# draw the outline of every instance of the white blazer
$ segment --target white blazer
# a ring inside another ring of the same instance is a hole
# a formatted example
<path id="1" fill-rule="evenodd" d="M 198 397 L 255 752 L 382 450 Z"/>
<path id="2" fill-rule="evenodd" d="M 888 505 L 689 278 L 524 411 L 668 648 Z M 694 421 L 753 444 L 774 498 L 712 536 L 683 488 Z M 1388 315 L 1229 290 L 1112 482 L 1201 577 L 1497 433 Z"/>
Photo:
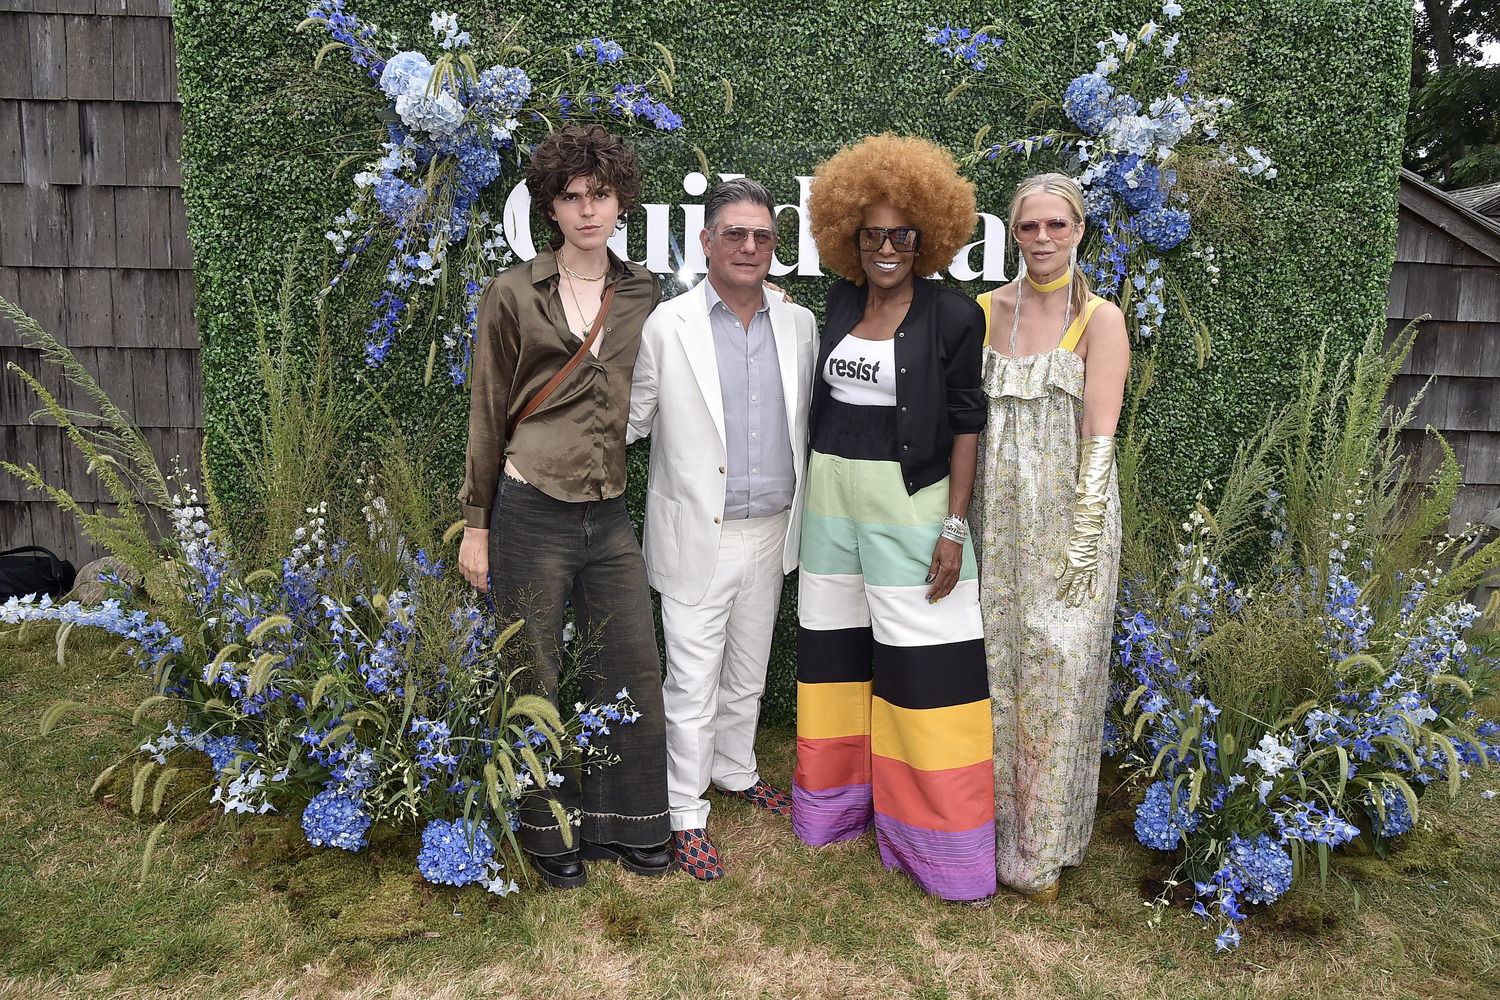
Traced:
<path id="1" fill-rule="evenodd" d="M 716 355 L 708 311 L 705 279 L 691 290 L 658 306 L 645 322 L 633 378 L 627 441 L 651 437 L 643 548 L 649 584 L 662 594 L 689 606 L 702 601 L 715 568 L 727 487 L 725 422 Z M 817 351 L 817 330 L 813 314 L 804 307 L 786 302 L 774 292 L 767 295 L 769 315 L 781 373 L 796 480 L 783 555 L 783 573 L 797 567 L 808 447 L 808 416 Z"/>

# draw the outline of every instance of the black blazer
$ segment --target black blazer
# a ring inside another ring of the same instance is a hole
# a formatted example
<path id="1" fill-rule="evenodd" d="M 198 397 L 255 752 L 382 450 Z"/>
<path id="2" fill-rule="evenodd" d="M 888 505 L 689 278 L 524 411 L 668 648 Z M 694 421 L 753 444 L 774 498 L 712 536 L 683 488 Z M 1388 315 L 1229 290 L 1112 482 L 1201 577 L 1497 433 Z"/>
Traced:
<path id="1" fill-rule="evenodd" d="M 895 336 L 897 450 L 908 495 L 948 476 L 953 436 L 980 432 L 986 424 L 988 412 L 982 389 L 982 351 L 985 329 L 983 312 L 978 303 L 955 290 L 921 277 L 915 277 L 913 301 Z M 832 393 L 822 374 L 832 351 L 863 317 L 869 287 L 841 279 L 830 288 L 810 411 L 810 431 L 815 434 Z"/>

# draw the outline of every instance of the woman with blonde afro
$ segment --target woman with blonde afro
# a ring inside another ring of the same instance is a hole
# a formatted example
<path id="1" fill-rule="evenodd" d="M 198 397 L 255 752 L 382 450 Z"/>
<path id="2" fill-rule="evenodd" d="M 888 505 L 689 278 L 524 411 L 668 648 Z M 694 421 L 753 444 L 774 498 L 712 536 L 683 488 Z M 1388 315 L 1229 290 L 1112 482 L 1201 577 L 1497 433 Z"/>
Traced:
<path id="1" fill-rule="evenodd" d="M 883 862 L 941 898 L 985 906 L 996 887 L 991 720 L 975 560 L 965 519 L 975 474 L 978 436 L 987 418 L 981 378 L 984 315 L 974 300 L 922 276 L 947 265 L 973 230 L 976 220 L 974 186 L 959 176 L 952 155 L 924 140 L 886 134 L 846 147 L 817 168 L 807 206 L 820 257 L 844 278 L 830 289 L 810 416 L 811 441 L 799 577 L 798 754 L 793 790 L 793 825 L 800 839 L 814 846 L 858 837 L 873 824 Z"/>

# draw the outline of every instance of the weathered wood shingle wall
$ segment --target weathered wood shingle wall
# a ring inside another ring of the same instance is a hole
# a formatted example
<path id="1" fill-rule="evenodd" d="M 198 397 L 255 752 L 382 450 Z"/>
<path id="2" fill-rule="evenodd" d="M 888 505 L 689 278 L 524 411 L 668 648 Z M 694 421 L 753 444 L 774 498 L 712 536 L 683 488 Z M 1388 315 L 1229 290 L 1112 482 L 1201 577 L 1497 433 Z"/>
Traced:
<path id="1" fill-rule="evenodd" d="M 18 303 L 73 351 L 115 401 L 134 416 L 166 469 L 178 455 L 196 478 L 201 430 L 201 384 L 192 274 L 179 167 L 181 133 L 170 0 L 0 0 L 0 295 Z M 108 500 L 55 427 L 29 424 L 37 402 L 13 373 L 0 379 L 0 455 L 19 464 L 34 461 L 49 479 L 90 504 Z M 65 513 L 7 476 L 0 476 L 0 547 L 41 543 L 80 563 L 96 554 Z M 0 367 L 11 361 L 34 373 L 67 401 L 78 398 L 19 339 L 9 324 L 0 320 Z"/>
<path id="2" fill-rule="evenodd" d="M 1447 530 L 1454 533 L 1483 520 L 1500 505 L 1500 228 L 1413 177 L 1402 177 L 1396 259 L 1389 291 L 1387 323 L 1392 336 L 1416 318 L 1428 315 L 1392 391 L 1391 402 L 1404 406 L 1425 384 L 1426 388 L 1404 441 L 1413 454 L 1421 477 L 1429 476 L 1441 457 L 1441 449 L 1424 431 L 1428 426 L 1442 434 L 1465 471 Z M 1500 584 L 1496 578 L 1474 596 L 1482 601 Z"/>

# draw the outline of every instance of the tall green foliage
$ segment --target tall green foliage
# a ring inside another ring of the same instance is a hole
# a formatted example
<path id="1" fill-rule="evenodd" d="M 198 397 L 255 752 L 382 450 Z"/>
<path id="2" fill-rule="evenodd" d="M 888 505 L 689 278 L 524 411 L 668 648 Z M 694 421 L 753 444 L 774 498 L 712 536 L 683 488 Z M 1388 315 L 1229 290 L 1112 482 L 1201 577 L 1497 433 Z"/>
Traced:
<path id="1" fill-rule="evenodd" d="M 1200 481 L 1227 471 L 1237 443 L 1261 425 L 1267 407 L 1290 398 L 1298 375 L 1286 361 L 1303 353 L 1309 331 L 1327 331 L 1333 355 L 1349 353 L 1380 314 L 1394 248 L 1395 193 L 1411 54 L 1412 8 L 1401 0 L 1369 0 L 1336 5 L 1310 0 L 1277 4 L 1228 0 L 1188 5 L 1182 22 L 1195 86 L 1236 100 L 1242 136 L 1254 138 L 1281 166 L 1274 188 L 1254 195 L 1243 217 L 1195 219 L 1198 241 L 1215 246 L 1220 273 L 1187 273 L 1184 287 L 1215 348 L 1202 366 L 1187 329 L 1166 329 L 1136 427 L 1149 438 L 1136 477 L 1149 501 L 1177 510 L 1188 504 Z M 777 1 L 753 6 L 698 0 L 659 6 L 600 0 L 584 9 L 526 2 L 505 11 L 524 18 L 527 36 L 549 45 L 600 34 L 637 47 L 659 40 L 675 55 L 676 87 L 669 100 L 687 123 L 685 138 L 646 136 L 636 142 L 648 171 L 645 201 L 673 205 L 688 201 L 680 181 L 706 158 L 710 171 L 745 173 L 765 181 L 784 203 L 798 202 L 797 177 L 853 138 L 886 130 L 922 134 L 964 152 L 982 125 L 996 123 L 990 141 L 1036 130 L 1022 103 L 946 102 L 958 72 L 921 41 L 927 23 L 983 24 L 997 12 L 986 4 L 845 0 L 813 5 Z M 231 446 L 264 402 L 258 390 L 255 325 L 242 300 L 243 281 L 272 289 L 297 238 L 322 233 L 348 200 L 361 158 L 339 143 L 361 82 L 352 68 L 311 70 L 315 43 L 292 32 L 304 11 L 292 4 L 268 14 L 258 3 L 182 0 L 175 13 L 184 112 L 184 166 L 204 349 L 208 468 L 219 496 L 229 508 L 247 501 L 249 479 Z M 431 467 L 456 484 L 461 472 L 466 398 L 439 378 L 427 383 L 429 343 L 408 336 L 379 371 L 364 372 L 360 342 L 338 344 L 340 366 L 378 389 L 409 432 L 441 441 Z M 1159 3 L 1020 0 L 1002 8 L 1031 32 L 1037 88 L 1057 94 L 1095 59 L 1092 40 L 1157 14 Z M 982 209 L 1001 216 L 1025 163 L 1006 161 L 973 170 Z M 766 704 L 769 715 L 787 717 L 793 700 L 786 613 Z M 414 4 L 366 10 L 352 6 L 409 41 L 427 31 L 428 8 Z M 782 279 L 797 299 L 819 310 L 829 278 Z M 495 17 L 486 4 L 453 4 L 465 26 L 478 36 Z M 311 281 L 291 313 L 313 331 Z M 632 455 L 632 499 L 639 512 L 645 456 Z M 328 303 L 355 316 L 365 304 L 353 289 Z M 634 219 L 631 251 L 643 257 L 644 219 Z M 669 210 L 674 241 L 684 243 L 682 211 Z M 492 193 L 498 214 L 509 185 Z"/>

